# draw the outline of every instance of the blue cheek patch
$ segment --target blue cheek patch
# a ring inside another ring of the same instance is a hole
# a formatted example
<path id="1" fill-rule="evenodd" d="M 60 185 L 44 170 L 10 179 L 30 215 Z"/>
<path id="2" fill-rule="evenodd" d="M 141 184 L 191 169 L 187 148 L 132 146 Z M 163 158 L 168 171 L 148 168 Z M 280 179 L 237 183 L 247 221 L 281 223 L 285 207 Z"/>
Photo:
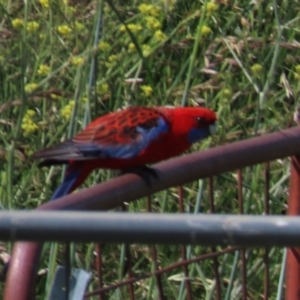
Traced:
<path id="1" fill-rule="evenodd" d="M 188 134 L 188 139 L 189 143 L 193 143 L 205 138 L 209 136 L 209 129 L 207 128 L 200 128 L 202 129 L 196 128 L 194 128 L 190 130 Z"/>
<path id="2" fill-rule="evenodd" d="M 164 119 L 160 118 L 158 120 L 157 126 L 153 127 L 150 129 L 146 129 L 142 127 L 136 127 L 136 130 L 139 134 L 139 139 L 134 141 L 130 144 L 124 145 L 125 144 L 104 146 L 95 144 L 77 144 L 76 146 L 79 151 L 86 157 L 112 158 L 127 159 L 134 158 L 143 150 L 153 141 L 158 138 L 161 133 L 167 133 L 169 129 L 167 124 Z"/>

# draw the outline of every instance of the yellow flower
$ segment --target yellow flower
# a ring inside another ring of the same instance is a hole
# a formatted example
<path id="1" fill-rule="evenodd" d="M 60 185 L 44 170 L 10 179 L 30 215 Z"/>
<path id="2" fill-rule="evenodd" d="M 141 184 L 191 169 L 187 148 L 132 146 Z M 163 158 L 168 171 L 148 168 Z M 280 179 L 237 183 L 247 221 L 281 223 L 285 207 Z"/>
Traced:
<path id="1" fill-rule="evenodd" d="M 300 65 L 296 65 L 295 68 L 296 73 L 299 75 L 300 75 Z"/>
<path id="2" fill-rule="evenodd" d="M 74 15 L 75 11 L 76 13 L 76 8 L 71 6 L 67 6 L 66 4 L 65 9 L 65 14 L 69 16 L 72 15 Z"/>
<path id="3" fill-rule="evenodd" d="M 81 31 L 85 28 L 84 24 L 81 23 L 76 21 L 75 23 L 75 27 L 77 31 Z"/>
<path id="4" fill-rule="evenodd" d="M 143 26 L 139 24 L 138 23 L 136 29 L 137 27 L 137 31 L 141 31 L 143 28 Z"/>
<path id="5" fill-rule="evenodd" d="M 118 56 L 116 55 L 111 55 L 108 57 L 108 61 L 106 63 L 105 61 L 105 65 L 108 69 L 109 68 L 114 65 L 118 58 Z"/>
<path id="6" fill-rule="evenodd" d="M 126 30 L 126 26 L 123 24 L 122 24 L 119 29 L 121 32 L 125 32 Z"/>
<path id="7" fill-rule="evenodd" d="M 228 88 L 225 88 L 223 91 L 223 96 L 228 97 L 230 97 L 232 95 L 232 91 Z"/>
<path id="8" fill-rule="evenodd" d="M 62 35 L 65 36 L 66 36 L 72 32 L 72 29 L 67 25 L 61 25 L 57 27 L 58 32 Z"/>
<path id="9" fill-rule="evenodd" d="M 147 5 L 149 4 L 140 4 L 138 8 L 142 14 L 143 13 L 146 14 L 151 10 L 152 6 L 151 4 Z"/>
<path id="10" fill-rule="evenodd" d="M 294 73 L 294 78 L 295 80 L 299 80 L 300 79 L 300 75 L 298 73 Z"/>
<path id="11" fill-rule="evenodd" d="M 158 17 L 160 13 L 161 9 L 161 8 L 157 6 L 153 6 L 151 12 L 150 10 L 149 14 L 155 17 Z"/>
<path id="12" fill-rule="evenodd" d="M 143 29 L 141 25 L 140 24 L 136 24 L 130 23 L 131 24 L 127 24 L 128 29 L 133 32 L 137 32 Z M 126 30 L 126 26 L 123 24 L 122 24 L 119 29 L 121 32 L 125 32 Z"/>
<path id="13" fill-rule="evenodd" d="M 166 39 L 166 35 L 160 30 L 156 30 L 158 31 L 155 31 L 154 36 L 155 40 L 159 42 L 164 40 Z"/>
<path id="14" fill-rule="evenodd" d="M 137 32 L 141 30 L 142 30 L 142 26 L 139 24 L 129 24 L 127 25 L 130 31 L 131 30 L 133 32 Z"/>
<path id="15" fill-rule="evenodd" d="M 55 100 L 59 99 L 59 96 L 53 93 L 51 94 L 50 95 L 51 99 Z"/>
<path id="16" fill-rule="evenodd" d="M 21 19 L 17 19 L 19 18 L 12 20 L 12 25 L 15 29 L 19 29 L 23 27 L 24 23 L 25 22 Z"/>
<path id="17" fill-rule="evenodd" d="M 24 133 L 24 136 L 28 136 L 29 135 L 38 129 L 38 128 L 37 124 L 33 121 L 33 117 L 34 117 L 36 113 L 33 110 L 29 109 L 25 114 L 22 120 L 22 122 L 21 127 Z"/>
<path id="18" fill-rule="evenodd" d="M 39 0 L 40 3 L 43 8 L 49 8 L 49 0 Z"/>
<path id="19" fill-rule="evenodd" d="M 72 114 L 73 108 L 75 104 L 75 101 L 73 100 L 69 102 L 70 103 L 66 105 L 61 109 L 60 114 L 65 120 L 69 120 Z"/>
<path id="20" fill-rule="evenodd" d="M 105 1 L 104 10 L 103 8 L 105 15 L 106 15 L 111 12 L 111 9 L 110 8 L 106 3 Z"/>
<path id="21" fill-rule="evenodd" d="M 148 97 L 151 96 L 151 95 L 153 91 L 153 90 L 150 86 L 146 85 L 141 85 L 140 87 L 142 91 L 144 96 Z"/>
<path id="22" fill-rule="evenodd" d="M 145 17 L 146 27 L 152 30 L 156 30 L 160 28 L 161 28 L 161 24 L 159 20 L 154 17 L 150 16 L 146 16 L 148 17 Z"/>
<path id="23" fill-rule="evenodd" d="M 208 35 L 212 32 L 211 28 L 205 25 L 203 25 L 201 29 L 201 34 L 204 36 Z"/>
<path id="24" fill-rule="evenodd" d="M 258 64 L 255 64 L 251 66 L 251 70 L 254 75 L 258 77 L 260 76 L 262 69 L 262 65 Z"/>
<path id="25" fill-rule="evenodd" d="M 108 51 L 110 48 L 110 44 L 104 41 L 100 41 L 98 45 L 99 50 L 103 51 L 104 52 Z"/>
<path id="26" fill-rule="evenodd" d="M 107 93 L 109 89 L 109 85 L 106 83 L 100 83 L 102 84 L 97 84 L 97 86 L 96 90 L 98 94 L 102 95 Z"/>
<path id="27" fill-rule="evenodd" d="M 50 70 L 50 67 L 44 64 L 41 64 L 38 69 L 37 73 L 40 75 L 44 76 L 49 74 Z"/>
<path id="28" fill-rule="evenodd" d="M 30 118 L 31 118 L 36 115 L 36 112 L 33 110 L 29 109 L 28 111 L 27 109 L 26 116 Z"/>
<path id="29" fill-rule="evenodd" d="M 72 60 L 72 64 L 75 66 L 83 65 L 84 61 L 85 60 L 81 57 L 75 56 L 77 57 L 73 57 Z"/>
<path id="30" fill-rule="evenodd" d="M 139 8 L 140 12 L 146 15 L 151 15 L 149 16 L 157 17 L 159 16 L 160 8 L 160 7 L 152 5 L 153 4 L 141 4 L 140 6 L 139 4 L 138 10 Z"/>
<path id="31" fill-rule="evenodd" d="M 143 54 L 146 58 L 150 53 L 151 51 L 151 47 L 149 45 L 146 44 L 142 45 L 142 47 Z"/>
<path id="32" fill-rule="evenodd" d="M 34 83 L 29 83 L 31 84 L 26 84 L 24 90 L 25 88 L 25 92 L 27 93 L 30 93 L 37 89 L 38 88 L 38 84 Z"/>
<path id="33" fill-rule="evenodd" d="M 37 22 L 33 21 L 32 22 L 28 22 L 27 25 L 26 29 L 28 30 L 26 31 L 32 32 L 36 32 L 39 27 L 39 24 Z"/>
<path id="34" fill-rule="evenodd" d="M 212 2 L 208 2 L 206 8 L 206 14 L 209 16 L 213 15 L 217 10 L 218 12 L 219 7 L 216 3 Z"/>
<path id="35" fill-rule="evenodd" d="M 136 49 L 135 44 L 131 42 L 130 44 L 129 42 L 128 48 L 129 52 L 134 52 Z"/>
<path id="36" fill-rule="evenodd" d="M 116 62 L 118 57 L 116 56 L 118 55 L 110 55 L 108 58 L 108 60 L 105 64 L 107 68 L 109 68 Z"/>
<path id="37" fill-rule="evenodd" d="M 108 61 L 112 63 L 113 62 L 117 61 L 117 55 L 111 55 L 108 57 Z"/>

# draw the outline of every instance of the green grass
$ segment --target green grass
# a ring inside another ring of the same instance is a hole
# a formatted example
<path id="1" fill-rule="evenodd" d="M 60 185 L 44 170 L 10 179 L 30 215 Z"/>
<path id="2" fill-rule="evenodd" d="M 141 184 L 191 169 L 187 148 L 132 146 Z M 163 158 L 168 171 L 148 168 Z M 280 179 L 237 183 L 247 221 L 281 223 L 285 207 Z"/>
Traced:
<path id="1" fill-rule="evenodd" d="M 48 200 L 62 178 L 62 170 L 58 167 L 38 169 L 36 163 L 29 160 L 30 154 L 39 149 L 55 144 L 77 132 L 93 119 L 108 112 L 130 105 L 148 105 L 155 106 L 204 104 L 217 112 L 219 120 L 219 130 L 217 135 L 193 147 L 194 151 L 283 129 L 292 125 L 292 115 L 297 103 L 300 79 L 299 32 L 300 18 L 298 1 L 216 1 L 217 7 L 209 1 L 147 1 L 154 6 L 149 11 L 140 12 L 139 6 L 143 1 L 68 1 L 62 2 L 55 0 L 49 2 L 32 0 L 24 1 L 0 0 L 0 143 L 0 203 L 2 209 L 33 209 Z M 243 169 L 245 213 L 263 214 L 263 205 L 264 171 L 263 165 Z M 286 213 L 288 159 L 271 163 L 270 204 L 272 214 Z M 236 173 L 234 171 L 214 178 L 216 213 L 238 213 Z M 219 258 L 223 299 L 241 299 L 240 261 L 237 256 L 227 254 Z M 196 298 L 214 299 L 213 273 L 211 261 L 191 265 L 192 291 Z M 247 254 L 248 299 L 259 299 L 263 292 L 262 249 L 248 249 Z M 185 210 L 189 212 L 209 212 L 207 182 L 201 181 L 184 186 Z M 121 246 L 107 245 L 104 249 L 104 284 L 110 284 L 121 277 L 123 260 L 120 256 Z M 53 248 L 49 259 L 50 245 L 46 245 L 40 267 L 50 269 L 48 275 L 40 276 L 37 288 L 39 299 L 45 299 L 46 282 L 49 287 L 55 265 L 62 261 L 62 247 Z M 172 188 L 152 196 L 153 212 L 178 212 L 177 189 Z M 164 290 L 168 299 L 185 299 L 181 269 L 177 269 L 163 276 Z M 133 245 L 132 250 L 134 272 L 140 274 L 152 270 L 152 261 L 148 246 Z M 276 299 L 283 250 L 270 249 L 270 299 Z M 74 266 L 90 270 L 95 276 L 93 245 L 77 245 L 74 249 Z M 180 259 L 180 248 L 174 247 L 158 246 L 159 266 L 165 266 Z M 157 299 L 155 283 L 153 277 L 135 286 L 137 299 Z M 92 175 L 83 186 L 87 187 L 111 178 L 110 172 L 100 171 Z M 121 288 L 110 293 L 110 299 L 127 299 L 127 288 Z M 201 253 L 209 253 L 211 249 L 198 246 L 187 249 L 189 258 Z M 131 211 L 146 211 L 146 202 L 142 200 L 128 205 Z M 97 279 L 93 277 L 91 288 L 97 287 Z"/>

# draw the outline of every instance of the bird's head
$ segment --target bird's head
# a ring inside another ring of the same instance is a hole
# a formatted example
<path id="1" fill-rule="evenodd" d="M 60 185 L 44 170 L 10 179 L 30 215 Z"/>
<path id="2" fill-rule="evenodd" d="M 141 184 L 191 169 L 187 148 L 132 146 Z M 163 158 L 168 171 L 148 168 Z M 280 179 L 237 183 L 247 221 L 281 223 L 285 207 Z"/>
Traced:
<path id="1" fill-rule="evenodd" d="M 191 144 L 202 139 L 203 139 L 216 132 L 216 116 L 215 112 L 214 112 L 209 109 L 201 107 L 185 107 L 181 108 L 175 108 L 174 120 L 175 132 L 181 133 L 187 135 L 188 141 Z"/>

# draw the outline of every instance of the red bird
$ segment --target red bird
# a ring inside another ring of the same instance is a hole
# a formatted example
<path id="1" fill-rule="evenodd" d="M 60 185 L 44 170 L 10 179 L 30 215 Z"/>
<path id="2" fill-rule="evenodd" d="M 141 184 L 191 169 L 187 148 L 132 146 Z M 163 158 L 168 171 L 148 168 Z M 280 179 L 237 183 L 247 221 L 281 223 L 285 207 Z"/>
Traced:
<path id="1" fill-rule="evenodd" d="M 110 113 L 96 119 L 83 130 L 71 139 L 65 141 L 59 145 L 44 149 L 33 154 L 33 159 L 42 159 L 41 166 L 47 166 L 57 164 L 69 164 L 63 182 L 54 193 L 51 200 L 56 199 L 70 193 L 83 183 L 89 174 L 95 169 L 99 168 L 124 170 L 144 166 L 179 155 L 191 147 L 192 143 L 207 137 L 215 130 L 216 115 L 213 111 L 200 107 L 162 108 L 139 107 L 130 107 L 126 109 Z"/>

